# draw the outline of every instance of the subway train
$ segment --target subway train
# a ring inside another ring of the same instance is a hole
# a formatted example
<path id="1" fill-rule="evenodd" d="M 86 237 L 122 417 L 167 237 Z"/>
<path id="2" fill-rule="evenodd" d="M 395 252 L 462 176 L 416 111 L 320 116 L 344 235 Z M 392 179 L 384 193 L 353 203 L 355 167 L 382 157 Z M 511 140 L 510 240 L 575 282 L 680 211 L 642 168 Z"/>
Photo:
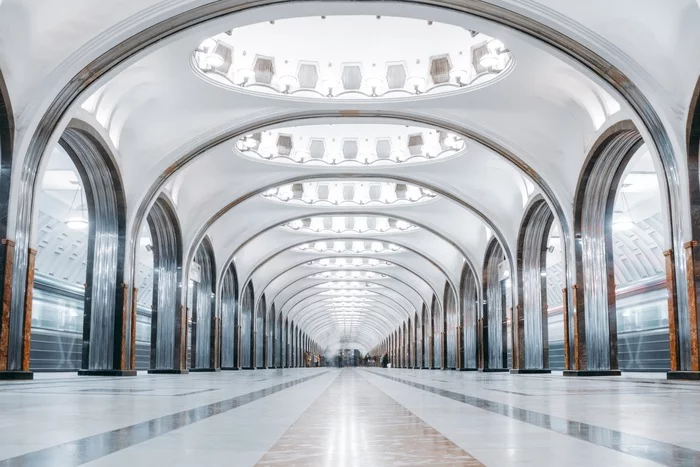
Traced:
<path id="1" fill-rule="evenodd" d="M 32 327 L 30 354 L 30 367 L 32 371 L 74 371 L 81 367 L 81 355 L 83 320 L 84 289 L 52 278 L 48 276 L 36 274 L 33 295 Z M 136 369 L 148 369 L 150 360 L 150 330 L 151 314 L 150 309 L 139 306 L 137 310 L 136 347 Z"/>
<path id="2" fill-rule="evenodd" d="M 631 371 L 668 371 L 670 364 L 670 348 L 668 326 L 667 292 L 664 277 L 658 277 L 618 289 L 617 296 L 618 356 L 620 369 Z M 564 370 L 563 325 L 563 315 L 561 306 L 549 310 L 548 324 L 550 365 L 551 370 Z"/>
<path id="3" fill-rule="evenodd" d="M 81 362 L 83 289 L 37 274 L 35 281 L 30 362 L 32 371 L 71 371 L 80 368 Z M 639 371 L 667 371 L 669 366 L 669 347 L 667 294 L 663 278 L 655 279 L 620 289 L 617 296 L 618 314 L 618 349 L 620 369 Z M 561 371 L 564 367 L 562 308 L 550 308 L 548 325 L 549 331 L 550 369 Z M 137 310 L 136 349 L 136 369 L 147 369 L 149 365 L 151 310 L 140 306 Z"/>

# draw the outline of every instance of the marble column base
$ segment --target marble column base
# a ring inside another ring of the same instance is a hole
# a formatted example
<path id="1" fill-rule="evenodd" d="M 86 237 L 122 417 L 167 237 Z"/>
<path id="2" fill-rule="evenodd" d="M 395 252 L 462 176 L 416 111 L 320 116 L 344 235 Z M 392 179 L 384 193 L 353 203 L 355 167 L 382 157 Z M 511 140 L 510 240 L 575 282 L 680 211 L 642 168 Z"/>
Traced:
<path id="1" fill-rule="evenodd" d="M 511 369 L 509 374 L 551 374 L 551 370 L 547 369 Z"/>
<path id="2" fill-rule="evenodd" d="M 191 368 L 190 367 L 189 372 L 219 372 L 222 370 L 218 368 Z"/>
<path id="3" fill-rule="evenodd" d="M 700 372 L 694 371 L 668 371 L 667 374 L 667 380 L 700 380 Z"/>
<path id="4" fill-rule="evenodd" d="M 33 372 L 29 371 L 11 370 L 6 371 L 0 371 L 0 380 L 33 380 Z"/>
<path id="5" fill-rule="evenodd" d="M 563 370 L 563 376 L 579 376 L 583 377 L 602 376 L 621 376 L 621 370 Z"/>
<path id="6" fill-rule="evenodd" d="M 237 367 L 222 367 L 221 370 L 224 371 L 236 371 L 241 370 Z"/>
<path id="7" fill-rule="evenodd" d="M 477 370 L 480 372 L 484 372 L 488 373 L 493 372 L 508 372 L 511 370 L 507 368 L 481 368 Z"/>
<path id="8" fill-rule="evenodd" d="M 478 371 L 478 368 L 459 368 L 458 371 Z"/>
<path id="9" fill-rule="evenodd" d="M 130 376 L 137 376 L 137 370 L 128 370 L 106 369 L 82 369 L 78 371 L 78 376 L 108 376 L 112 377 L 123 376 L 127 377 Z"/>
<path id="10" fill-rule="evenodd" d="M 188 374 L 190 370 L 184 369 L 149 369 L 147 374 Z"/>

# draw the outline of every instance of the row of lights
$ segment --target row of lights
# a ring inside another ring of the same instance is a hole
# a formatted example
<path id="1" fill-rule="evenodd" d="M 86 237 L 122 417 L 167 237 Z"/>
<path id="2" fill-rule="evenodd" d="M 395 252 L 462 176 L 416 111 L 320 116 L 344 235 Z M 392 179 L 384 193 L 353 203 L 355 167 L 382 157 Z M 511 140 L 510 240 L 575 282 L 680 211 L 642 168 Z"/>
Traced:
<path id="1" fill-rule="evenodd" d="M 392 243 L 376 242 L 352 241 L 352 245 L 349 249 L 346 241 L 335 241 L 333 242 L 320 241 L 316 242 L 299 245 L 298 249 L 304 251 L 310 251 L 321 252 L 334 251 L 338 253 L 363 253 L 372 252 L 376 253 L 387 252 L 396 252 L 401 250 L 401 247 Z"/>
<path id="2" fill-rule="evenodd" d="M 403 231 L 407 231 L 416 229 L 418 228 L 414 225 L 402 220 L 395 220 L 385 217 L 375 217 L 375 227 L 371 227 L 367 224 L 371 217 L 363 216 L 348 217 L 344 216 L 338 216 L 322 217 L 314 217 L 309 219 L 307 226 L 302 218 L 286 223 L 285 227 L 296 231 L 305 230 L 318 233 L 327 231 L 340 234 L 349 232 L 362 233 L 373 231 L 382 233 L 386 232 Z M 326 227 L 325 222 L 329 217 L 330 221 L 330 226 Z M 348 220 L 352 221 L 352 227 L 347 227 Z"/>
<path id="3" fill-rule="evenodd" d="M 495 74 L 500 72 L 507 66 L 509 58 L 508 50 L 502 42 L 496 39 L 491 39 L 487 44 L 488 52 L 479 57 L 479 64 L 489 73 Z M 216 52 L 219 42 L 212 38 L 208 38 L 196 49 L 201 58 L 201 67 L 205 71 L 217 69 L 225 64 L 225 58 Z M 370 97 L 378 97 L 390 90 L 387 79 L 379 76 L 370 76 L 362 80 L 360 91 Z M 320 93 L 326 97 L 334 97 L 344 90 L 343 82 L 332 76 L 326 76 L 321 79 L 317 86 Z M 287 73 L 277 78 L 277 91 L 283 94 L 288 94 L 300 89 L 298 77 Z M 433 89 L 426 86 L 427 81 L 425 77 L 416 75 L 406 78 L 404 89 L 416 95 L 425 93 Z M 256 73 L 252 68 L 240 68 L 234 72 L 231 83 L 243 87 L 255 83 Z M 462 68 L 457 68 L 449 71 L 449 83 L 459 87 L 467 86 L 473 74 Z"/>

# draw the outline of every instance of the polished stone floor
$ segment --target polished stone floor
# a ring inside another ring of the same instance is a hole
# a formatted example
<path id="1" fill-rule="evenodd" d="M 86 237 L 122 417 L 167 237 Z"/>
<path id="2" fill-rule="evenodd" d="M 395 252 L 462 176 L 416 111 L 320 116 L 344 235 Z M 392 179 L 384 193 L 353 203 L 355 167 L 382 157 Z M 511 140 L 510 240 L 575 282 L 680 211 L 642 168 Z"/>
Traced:
<path id="1" fill-rule="evenodd" d="M 389 369 L 325 369 L 321 368 L 204 373 L 185 375 L 140 375 L 135 378 L 80 377 L 64 374 L 39 374 L 33 382 L 0 382 L 0 467 L 13 466 L 175 466 L 407 466 L 411 465 L 450 466 L 650 466 L 655 465 L 700 466 L 700 439 L 698 427 L 700 408 L 700 383 L 664 381 L 659 374 L 627 375 L 615 378 L 567 378 L 557 375 L 520 375 Z"/>

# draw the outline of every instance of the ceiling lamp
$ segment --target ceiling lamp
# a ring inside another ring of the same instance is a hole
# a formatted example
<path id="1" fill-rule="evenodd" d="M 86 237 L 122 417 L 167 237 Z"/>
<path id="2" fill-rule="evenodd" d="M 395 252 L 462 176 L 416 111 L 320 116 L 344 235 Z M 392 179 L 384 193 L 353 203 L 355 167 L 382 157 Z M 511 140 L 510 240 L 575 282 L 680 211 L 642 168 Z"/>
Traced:
<path id="1" fill-rule="evenodd" d="M 383 79 L 375 77 L 365 79 L 365 85 L 369 88 L 371 97 L 377 97 L 379 94 L 378 89 L 382 90 L 386 83 Z"/>
<path id="2" fill-rule="evenodd" d="M 235 79 L 234 83 L 240 86 L 244 87 L 254 81 L 255 77 L 255 71 L 249 68 L 243 68 L 235 71 Z"/>
<path id="3" fill-rule="evenodd" d="M 321 92 L 325 94 L 326 97 L 333 97 L 335 90 L 337 95 L 337 90 L 342 89 L 342 84 L 339 80 L 331 78 L 325 78 L 321 83 Z"/>
<path id="4" fill-rule="evenodd" d="M 407 79 L 407 83 L 409 88 L 416 94 L 422 94 L 425 90 L 425 78 L 418 76 L 412 76 Z"/>
<path id="5" fill-rule="evenodd" d="M 488 52 L 480 57 L 479 61 L 480 65 L 491 72 L 495 72 L 499 71 L 503 68 L 505 55 L 508 51 L 502 42 L 496 39 L 492 39 L 487 45 Z"/>
<path id="6" fill-rule="evenodd" d="M 462 69 L 452 69 L 449 74 L 450 78 L 454 81 L 461 87 L 466 86 L 469 81 L 469 74 L 466 70 Z"/>
<path id="7" fill-rule="evenodd" d="M 283 86 L 282 92 L 285 94 L 289 94 L 292 89 L 297 87 L 299 83 L 297 77 L 290 75 L 284 75 L 279 78 L 279 84 Z"/>
<path id="8" fill-rule="evenodd" d="M 70 217 L 72 218 L 67 218 L 64 222 L 67 227 L 72 230 L 85 230 L 88 226 L 88 220 L 83 217 Z"/>
<path id="9" fill-rule="evenodd" d="M 219 67 L 223 65 L 225 61 L 224 58 L 219 55 L 215 53 L 209 53 L 211 54 L 207 54 L 204 58 L 205 63 L 210 67 L 215 68 Z"/>
<path id="10" fill-rule="evenodd" d="M 83 199 L 82 187 L 79 182 L 71 182 L 77 185 L 75 193 L 64 222 L 67 227 L 72 230 L 83 230 L 87 228 L 89 224 L 85 210 L 85 203 Z M 76 199 L 78 203 L 76 206 Z"/>

